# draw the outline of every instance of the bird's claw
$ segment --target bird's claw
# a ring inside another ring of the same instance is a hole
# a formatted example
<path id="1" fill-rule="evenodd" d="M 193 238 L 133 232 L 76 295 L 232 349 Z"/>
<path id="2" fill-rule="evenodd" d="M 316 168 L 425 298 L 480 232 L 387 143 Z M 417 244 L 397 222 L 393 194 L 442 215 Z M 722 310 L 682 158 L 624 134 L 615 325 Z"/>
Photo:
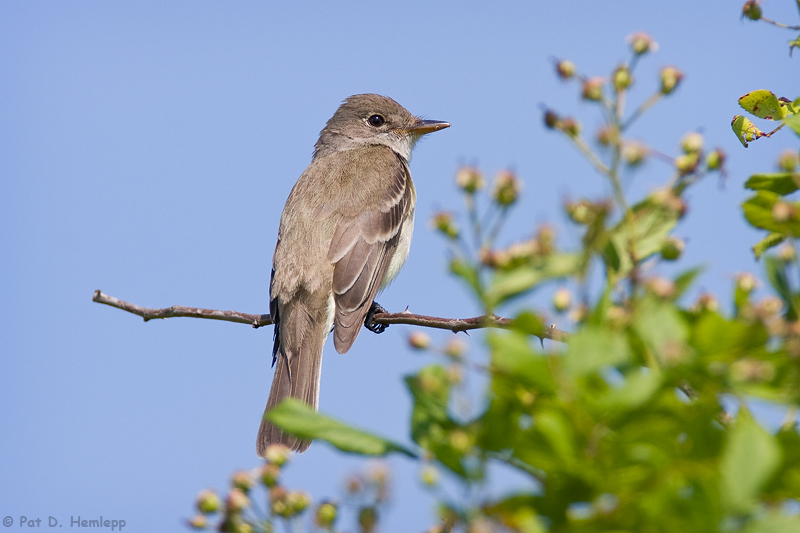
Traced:
<path id="1" fill-rule="evenodd" d="M 374 321 L 374 315 L 378 313 L 387 313 L 386 309 L 376 302 L 373 301 L 364 321 L 364 326 L 369 330 L 377 334 L 383 333 L 389 325 L 376 323 Z"/>

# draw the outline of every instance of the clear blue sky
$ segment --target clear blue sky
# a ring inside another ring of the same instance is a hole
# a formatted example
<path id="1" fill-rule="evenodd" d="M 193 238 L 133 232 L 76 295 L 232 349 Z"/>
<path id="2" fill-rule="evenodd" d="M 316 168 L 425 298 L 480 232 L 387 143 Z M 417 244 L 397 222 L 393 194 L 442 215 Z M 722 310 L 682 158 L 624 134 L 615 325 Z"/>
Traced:
<path id="1" fill-rule="evenodd" d="M 525 182 L 524 197 L 505 236 L 524 238 L 542 221 L 553 221 L 567 241 L 576 235 L 559 210 L 566 195 L 608 194 L 608 187 L 563 139 L 543 129 L 540 104 L 578 115 L 589 132 L 600 126 L 600 115 L 552 76 L 551 56 L 573 59 L 583 73 L 604 75 L 629 54 L 623 39 L 636 30 L 651 32 L 661 49 L 640 64 L 632 105 L 654 91 L 659 67 L 674 63 L 687 74 L 682 86 L 641 121 L 633 133 L 665 153 L 675 153 L 682 134 L 701 128 L 708 144 L 726 149 L 732 171 L 723 190 L 713 178 L 690 191 L 690 213 L 675 234 L 689 239 L 683 266 L 708 265 L 700 285 L 728 299 L 732 273 L 759 269 L 747 248 L 758 238 L 741 218 L 742 183 L 750 173 L 771 169 L 779 149 L 798 144 L 788 133 L 741 148 L 729 128 L 739 95 L 764 87 L 790 97 L 798 96 L 800 57 L 789 58 L 785 43 L 793 34 L 739 19 L 740 2 L 514 2 L 307 3 L 273 2 L 30 2 L 7 0 L 0 3 L 0 406 L 0 515 L 32 517 L 91 515 L 125 519 L 131 532 L 181 531 L 197 491 L 208 486 L 224 488 L 233 470 L 256 467 L 255 437 L 270 383 L 271 327 L 255 331 L 242 325 L 184 319 L 151 322 L 90 302 L 94 289 L 147 306 L 188 305 L 266 313 L 269 271 L 280 212 L 290 188 L 309 161 L 318 132 L 344 97 L 359 92 L 388 94 L 416 114 L 453 123 L 418 146 L 411 166 L 418 190 L 417 230 L 407 268 L 379 300 L 386 308 L 446 316 L 469 316 L 479 311 L 446 271 L 446 246 L 425 224 L 436 208 L 460 208 L 452 177 L 460 163 L 476 162 L 489 173 L 511 166 Z M 380 337 L 364 332 L 346 356 L 327 346 L 320 403 L 324 412 L 405 442 L 410 403 L 400 378 L 429 361 L 404 348 L 409 328 L 395 325 Z M 319 497 L 338 496 L 344 474 L 364 464 L 317 443 L 288 470 L 288 482 Z M 432 522 L 432 504 L 417 483 L 415 466 L 402 459 L 391 459 L 398 485 L 384 531 L 419 531 Z M 668 177 L 669 167 L 653 160 L 629 180 L 631 195 L 646 193 Z M 772 18 L 797 23 L 797 8 L 790 0 L 767 0 L 763 7 Z M 472 339 L 473 354 L 480 352 L 480 335 Z"/>

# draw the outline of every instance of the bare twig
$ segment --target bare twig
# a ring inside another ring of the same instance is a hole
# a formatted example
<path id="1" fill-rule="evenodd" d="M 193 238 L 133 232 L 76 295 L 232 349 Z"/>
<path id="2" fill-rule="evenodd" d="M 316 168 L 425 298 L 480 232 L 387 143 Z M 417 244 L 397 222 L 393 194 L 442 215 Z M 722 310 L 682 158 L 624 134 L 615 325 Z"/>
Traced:
<path id="1" fill-rule="evenodd" d="M 255 314 L 179 306 L 156 309 L 142 307 L 105 294 L 97 289 L 93 295 L 92 301 L 114 307 L 142 317 L 145 321 L 175 317 L 204 318 L 252 325 L 255 328 L 269 325 L 273 323 L 269 314 Z M 400 313 L 376 313 L 373 317 L 373 322 L 386 325 L 397 324 L 414 325 L 457 332 L 490 327 L 507 328 L 512 327 L 513 320 L 492 315 L 460 319 L 453 319 L 419 315 L 408 312 Z M 539 337 L 563 342 L 567 342 L 568 334 L 551 326 L 543 331 Z"/>
<path id="2" fill-rule="evenodd" d="M 162 319 L 176 317 L 200 318 L 226 321 L 253 325 L 254 328 L 270 325 L 273 323 L 269 314 L 264 315 L 244 313 L 236 311 L 224 311 L 190 307 L 178 306 L 157 309 L 145 308 L 104 294 L 99 290 L 95 290 L 92 300 L 97 303 L 108 305 L 142 317 L 145 322 L 154 319 Z"/>
<path id="3" fill-rule="evenodd" d="M 789 25 L 772 20 L 762 16 L 760 19 L 761 20 L 767 23 L 772 24 L 778 27 L 784 28 L 792 30 L 800 30 L 800 26 L 797 26 Z"/>

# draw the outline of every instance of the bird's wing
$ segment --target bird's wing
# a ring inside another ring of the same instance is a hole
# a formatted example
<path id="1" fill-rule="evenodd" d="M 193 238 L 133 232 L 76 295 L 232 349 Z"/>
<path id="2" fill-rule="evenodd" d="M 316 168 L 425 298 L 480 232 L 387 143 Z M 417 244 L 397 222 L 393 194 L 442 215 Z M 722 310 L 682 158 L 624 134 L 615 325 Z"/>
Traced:
<path id="1" fill-rule="evenodd" d="M 333 287 L 335 306 L 334 331 L 334 346 L 339 353 L 345 353 L 353 344 L 383 280 L 398 244 L 401 229 L 413 204 L 413 187 L 406 163 L 398 156 L 392 163 L 383 168 L 379 183 L 381 194 L 372 195 L 370 205 L 361 205 L 358 214 L 343 217 L 337 225 L 328 253 L 328 260 L 334 264 Z"/>

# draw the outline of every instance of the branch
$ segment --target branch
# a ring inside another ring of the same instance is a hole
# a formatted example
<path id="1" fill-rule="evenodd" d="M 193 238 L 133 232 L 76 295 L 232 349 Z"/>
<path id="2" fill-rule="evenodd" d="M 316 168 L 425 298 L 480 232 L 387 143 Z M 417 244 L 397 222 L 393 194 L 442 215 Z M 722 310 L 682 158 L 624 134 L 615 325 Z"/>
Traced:
<path id="1" fill-rule="evenodd" d="M 141 317 L 146 322 L 153 319 L 162 319 L 174 317 L 183 317 L 219 320 L 252 325 L 256 329 L 273 323 L 269 314 L 255 314 L 179 306 L 155 309 L 142 307 L 105 294 L 97 290 L 93 294 L 92 301 L 120 309 Z M 401 313 L 376 313 L 373 317 L 373 322 L 386 325 L 397 324 L 413 325 L 457 332 L 490 327 L 511 328 L 514 320 L 493 315 L 459 319 L 453 319 L 419 315 L 405 311 Z M 566 342 L 570 334 L 550 326 L 537 337 Z"/>

